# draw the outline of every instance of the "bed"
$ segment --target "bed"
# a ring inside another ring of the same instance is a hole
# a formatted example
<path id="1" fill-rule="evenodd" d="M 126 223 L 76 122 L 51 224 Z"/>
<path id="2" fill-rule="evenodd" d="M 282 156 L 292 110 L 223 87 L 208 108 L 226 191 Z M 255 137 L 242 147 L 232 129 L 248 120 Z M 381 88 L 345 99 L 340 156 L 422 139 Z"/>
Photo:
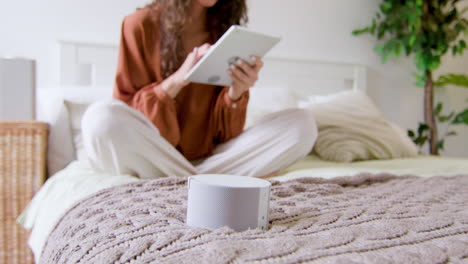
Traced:
<path id="1" fill-rule="evenodd" d="M 267 58 L 258 83 L 251 91 L 246 130 L 267 113 L 295 107 L 307 108 L 314 112 L 320 130 L 315 152 L 280 172 L 278 177 L 273 177 L 270 227 L 269 231 L 252 230 L 236 233 L 228 228 L 211 231 L 184 226 L 186 191 L 185 178 L 170 178 L 142 181 L 130 175 L 110 175 L 96 173 L 90 168 L 81 144 L 80 119 L 88 104 L 111 95 L 117 48 L 113 45 L 62 41 L 58 43 L 60 58 L 60 87 L 53 89 L 55 96 L 40 96 L 43 113 L 51 124 L 48 163 L 50 178 L 17 220 L 31 231 L 29 243 L 38 263 L 192 263 L 196 259 L 202 263 L 287 263 L 310 262 L 337 263 L 440 263 L 449 262 L 460 263 L 468 260 L 468 160 L 419 155 L 416 148 L 399 127 L 386 120 L 366 94 L 367 84 L 366 67 L 359 65 L 314 61 L 286 58 Z"/>

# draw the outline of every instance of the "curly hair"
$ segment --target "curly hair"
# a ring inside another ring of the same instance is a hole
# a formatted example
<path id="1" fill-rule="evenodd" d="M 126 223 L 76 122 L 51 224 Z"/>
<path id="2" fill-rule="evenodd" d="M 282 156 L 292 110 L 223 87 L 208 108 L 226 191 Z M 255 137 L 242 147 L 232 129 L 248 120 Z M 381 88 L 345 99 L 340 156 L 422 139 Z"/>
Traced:
<path id="1" fill-rule="evenodd" d="M 161 71 L 164 79 L 176 71 L 183 62 L 186 55 L 184 51 L 181 37 L 186 23 L 189 18 L 190 14 L 191 1 L 197 0 L 154 0 L 146 7 L 153 8 L 159 7 L 159 20 L 161 47 Z M 207 9 L 207 28 L 216 40 L 232 25 L 236 24 L 243 25 L 248 22 L 246 0 L 218 0 L 215 5 Z"/>

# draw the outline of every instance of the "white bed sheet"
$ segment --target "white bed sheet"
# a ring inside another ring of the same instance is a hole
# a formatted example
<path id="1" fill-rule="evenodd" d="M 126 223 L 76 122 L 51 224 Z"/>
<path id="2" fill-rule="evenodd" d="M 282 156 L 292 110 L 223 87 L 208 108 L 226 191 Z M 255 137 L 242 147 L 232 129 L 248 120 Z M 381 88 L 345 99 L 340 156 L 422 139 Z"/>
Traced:
<path id="1" fill-rule="evenodd" d="M 41 254 L 43 246 L 50 232 L 60 217 L 77 201 L 91 194 L 112 186 L 138 181 L 140 179 L 127 175 L 113 175 L 101 173 L 97 173 L 91 169 L 87 162 L 81 161 L 74 161 L 64 169 L 60 171 L 52 177 L 44 184 L 28 206 L 16 220 L 26 228 L 31 230 L 31 232 L 28 243 L 34 254 L 35 259 L 35 263 L 39 263 L 39 258 Z"/>
<path id="2" fill-rule="evenodd" d="M 75 161 L 47 181 L 17 221 L 27 228 L 32 228 L 29 244 L 35 256 L 36 263 L 38 262 L 44 244 L 52 228 L 69 207 L 82 198 L 93 193 L 112 186 L 138 181 L 137 178 L 127 175 L 113 175 L 94 172 L 85 161 Z M 468 159 L 463 159 L 423 156 L 417 158 L 345 163 L 340 163 L 324 161 L 315 156 L 311 155 L 294 164 L 285 170 L 281 171 L 281 175 L 271 179 L 282 181 L 303 177 L 312 177 L 331 178 L 339 176 L 349 176 L 364 172 L 376 173 L 385 172 L 400 175 L 412 174 L 427 177 L 438 175 L 450 176 L 449 175 L 468 174 Z"/>
<path id="3" fill-rule="evenodd" d="M 309 155 L 304 159 L 294 164 L 281 172 L 279 177 L 274 178 L 275 180 L 284 181 L 304 177 L 312 177 L 331 178 L 341 176 L 351 176 L 362 172 L 377 173 L 390 173 L 396 175 L 417 175 L 422 177 L 441 176 L 448 176 L 464 174 L 468 174 L 468 159 L 460 158 L 451 158 L 431 156 L 425 156 L 421 155 L 415 158 L 409 158 L 386 160 L 375 160 L 346 163 L 340 163 L 322 160 L 318 157 L 314 155 Z"/>

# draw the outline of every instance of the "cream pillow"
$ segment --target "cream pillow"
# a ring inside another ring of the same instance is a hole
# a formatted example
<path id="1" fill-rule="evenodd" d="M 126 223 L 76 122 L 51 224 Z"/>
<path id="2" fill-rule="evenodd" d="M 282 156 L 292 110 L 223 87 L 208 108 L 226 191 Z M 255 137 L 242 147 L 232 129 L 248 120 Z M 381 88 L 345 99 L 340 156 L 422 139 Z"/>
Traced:
<path id="1" fill-rule="evenodd" d="M 317 140 L 314 147 L 314 152 L 320 157 L 325 160 L 341 162 L 347 162 L 363 160 L 404 158 L 417 156 L 417 148 L 414 144 L 397 125 L 393 124 L 386 120 L 382 114 L 367 95 L 362 92 L 356 91 L 346 91 L 327 96 L 312 97 L 298 103 L 299 107 L 309 109 L 313 114 L 317 122 L 319 133 Z"/>
<path id="2" fill-rule="evenodd" d="M 62 98 L 56 98 L 49 98 L 48 102 L 44 99 L 41 103 L 43 108 L 41 110 L 44 114 L 38 119 L 46 122 L 49 124 L 49 128 L 47 162 L 47 172 L 49 177 L 53 175 L 60 170 L 67 166 L 71 161 L 75 160 L 73 140 L 72 134 L 69 123 L 69 114 L 64 103 Z"/>
<path id="3" fill-rule="evenodd" d="M 51 176 L 65 167 L 71 162 L 77 159 L 82 159 L 85 157 L 82 145 L 81 134 L 81 117 L 88 105 L 94 102 L 102 99 L 111 98 L 112 94 L 112 86 L 106 86 L 84 87 L 78 86 L 64 86 L 60 87 L 38 90 L 38 106 L 39 120 L 49 122 L 48 160 L 47 158 L 48 175 Z"/>
<path id="4" fill-rule="evenodd" d="M 68 100 L 65 100 L 65 104 L 67 108 L 69 115 L 69 119 L 72 138 L 74 147 L 75 157 L 78 160 L 86 160 L 87 156 L 84 148 L 82 136 L 81 123 L 82 118 L 86 110 L 92 102 L 87 103 L 81 102 L 76 102 Z"/>

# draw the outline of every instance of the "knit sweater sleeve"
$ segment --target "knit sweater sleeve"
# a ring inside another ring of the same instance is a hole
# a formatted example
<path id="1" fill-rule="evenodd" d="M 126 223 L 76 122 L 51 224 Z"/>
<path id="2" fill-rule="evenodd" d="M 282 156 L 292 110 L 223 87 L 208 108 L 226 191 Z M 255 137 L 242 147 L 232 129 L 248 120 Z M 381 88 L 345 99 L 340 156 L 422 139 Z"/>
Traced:
<path id="1" fill-rule="evenodd" d="M 214 113 L 216 128 L 216 139 L 217 143 L 222 143 L 241 134 L 243 130 L 246 118 L 247 107 L 249 98 L 249 93 L 247 92 L 244 93 L 239 100 L 235 101 L 231 100 L 228 95 L 228 91 L 229 87 L 225 87 L 219 95 L 215 106 Z"/>
<path id="2" fill-rule="evenodd" d="M 122 24 L 121 39 L 120 43 L 115 84 L 113 96 L 117 99 L 124 101 L 130 106 L 144 114 L 158 129 L 161 135 L 175 147 L 180 139 L 180 129 L 177 120 L 177 113 L 175 100 L 168 96 L 161 86 L 162 79 L 158 73 L 160 61 L 159 58 L 159 52 L 155 48 L 159 42 L 154 27 L 150 25 L 151 21 L 146 18 L 145 11 L 138 11 L 133 14 L 125 18 Z"/>

